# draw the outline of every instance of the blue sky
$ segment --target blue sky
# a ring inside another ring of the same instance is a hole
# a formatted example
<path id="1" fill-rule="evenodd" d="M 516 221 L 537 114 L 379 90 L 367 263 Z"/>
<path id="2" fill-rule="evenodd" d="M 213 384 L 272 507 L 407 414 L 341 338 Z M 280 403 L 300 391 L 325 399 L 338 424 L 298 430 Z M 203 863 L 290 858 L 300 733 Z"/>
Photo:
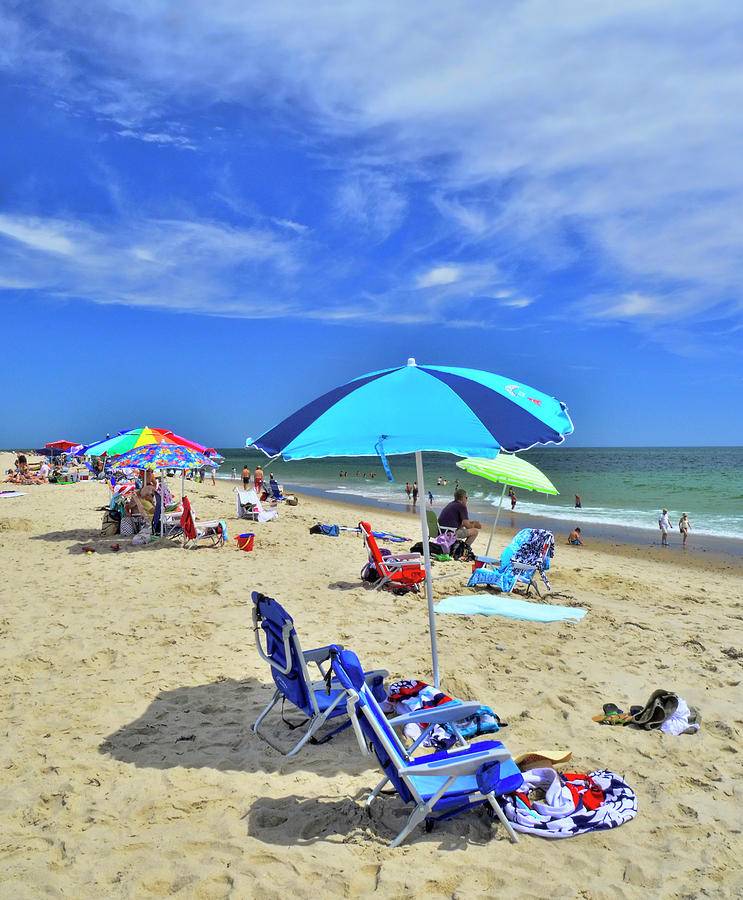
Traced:
<path id="1" fill-rule="evenodd" d="M 577 429 L 569 445 L 743 444 L 742 165 L 743 11 L 737 3 L 681 4 L 674 2 L 574 3 L 345 2 L 94 2 L 87 0 L 5 3 L 0 14 L 0 102 L 4 133 L 0 148 L 0 282 L 5 340 L 0 368 L 6 388 L 0 446 L 31 445 L 63 437 L 86 442 L 137 425 L 165 426 L 209 445 L 237 446 L 340 381 L 408 360 L 489 369 L 544 390 L 566 402 Z"/>

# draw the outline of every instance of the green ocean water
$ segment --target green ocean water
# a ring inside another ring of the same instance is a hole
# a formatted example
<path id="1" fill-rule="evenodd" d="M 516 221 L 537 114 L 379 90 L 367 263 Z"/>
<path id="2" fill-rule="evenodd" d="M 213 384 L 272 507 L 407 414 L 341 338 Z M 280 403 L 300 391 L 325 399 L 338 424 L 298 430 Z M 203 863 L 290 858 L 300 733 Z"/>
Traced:
<path id="1" fill-rule="evenodd" d="M 556 497 L 517 489 L 517 511 L 572 522 L 576 519 L 575 494 L 582 496 L 581 522 L 605 526 L 656 528 L 659 511 L 666 506 L 674 525 L 684 511 L 690 516 L 694 534 L 743 539 L 743 447 L 667 448 L 576 448 L 546 447 L 519 454 L 542 470 L 561 492 Z M 406 504 L 405 483 L 416 479 L 414 455 L 395 456 L 389 459 L 395 482 L 388 482 L 378 457 L 334 458 L 285 462 L 280 459 L 269 461 L 260 453 L 232 447 L 219 450 L 226 458 L 217 475 L 229 479 L 233 465 L 239 475 L 245 462 L 253 470 L 260 462 L 267 476 L 272 471 L 280 483 L 291 490 L 313 489 L 337 500 L 357 501 L 359 497 L 378 503 Z M 457 469 L 454 455 L 430 452 L 423 454 L 425 488 L 434 494 L 434 507 L 440 509 L 451 497 L 457 480 L 468 492 L 471 513 L 492 515 L 501 495 L 502 486 Z M 439 477 L 448 481 L 447 486 L 436 484 Z"/>

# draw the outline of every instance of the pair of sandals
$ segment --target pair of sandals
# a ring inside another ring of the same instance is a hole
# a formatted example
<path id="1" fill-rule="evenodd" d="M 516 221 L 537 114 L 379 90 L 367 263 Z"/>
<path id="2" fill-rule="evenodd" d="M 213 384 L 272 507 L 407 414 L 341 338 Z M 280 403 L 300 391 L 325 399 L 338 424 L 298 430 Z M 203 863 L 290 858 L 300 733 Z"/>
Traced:
<path id="1" fill-rule="evenodd" d="M 634 715 L 631 711 L 627 713 L 612 703 L 603 704 L 603 713 L 592 717 L 593 722 L 614 726 L 622 726 L 634 722 Z M 639 712 L 643 707 L 632 707 Z"/>

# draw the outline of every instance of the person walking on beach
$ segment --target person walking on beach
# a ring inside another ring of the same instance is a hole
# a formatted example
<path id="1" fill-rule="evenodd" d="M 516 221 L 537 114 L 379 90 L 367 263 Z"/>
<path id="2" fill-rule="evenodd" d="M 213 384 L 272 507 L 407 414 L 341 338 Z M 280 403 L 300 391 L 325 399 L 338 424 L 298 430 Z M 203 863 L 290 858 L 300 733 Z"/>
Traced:
<path id="1" fill-rule="evenodd" d="M 581 498 L 579 494 L 575 494 L 575 508 L 582 508 Z"/>
<path id="2" fill-rule="evenodd" d="M 671 528 L 671 524 L 668 515 L 668 510 L 664 507 L 658 521 L 660 532 L 661 530 L 662 546 L 669 546 L 668 539 L 668 534 Z"/>
<path id="3" fill-rule="evenodd" d="M 251 472 L 250 468 L 246 464 L 242 471 L 242 479 L 244 491 L 250 489 L 250 480 Z"/>
<path id="4" fill-rule="evenodd" d="M 254 488 L 259 497 L 263 486 L 264 478 L 264 474 L 261 466 L 260 465 L 255 468 L 254 474 Z"/>
<path id="5" fill-rule="evenodd" d="M 514 490 L 511 486 L 509 489 L 509 495 L 511 503 L 511 508 L 513 512 L 517 502 L 517 498 L 515 494 Z"/>
<path id="6" fill-rule="evenodd" d="M 417 481 L 413 483 L 412 490 L 412 501 L 414 505 L 418 502 L 417 501 L 419 491 Z"/>
<path id="7" fill-rule="evenodd" d="M 686 549 L 688 533 L 691 528 L 690 522 L 687 514 L 683 512 L 679 522 L 679 530 L 682 535 L 683 545 L 682 543 L 683 549 Z"/>
<path id="8" fill-rule="evenodd" d="M 434 498 L 434 497 L 431 491 L 429 489 L 428 495 L 429 503 L 432 509 L 433 506 Z"/>
<path id="9" fill-rule="evenodd" d="M 232 482 L 237 480 L 236 469 L 235 467 L 232 467 L 231 478 Z"/>
<path id="10" fill-rule="evenodd" d="M 411 497 L 412 488 L 409 482 L 406 482 L 405 489 L 408 499 L 409 501 Z"/>

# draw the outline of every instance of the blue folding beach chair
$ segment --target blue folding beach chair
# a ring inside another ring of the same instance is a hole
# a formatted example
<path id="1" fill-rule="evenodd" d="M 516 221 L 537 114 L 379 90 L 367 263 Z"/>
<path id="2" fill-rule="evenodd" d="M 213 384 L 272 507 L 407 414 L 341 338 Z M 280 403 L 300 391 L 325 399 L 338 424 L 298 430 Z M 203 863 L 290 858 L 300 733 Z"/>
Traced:
<path id="1" fill-rule="evenodd" d="M 386 776 L 374 789 L 366 802 L 368 807 L 387 782 L 391 783 L 403 801 L 415 804 L 405 826 L 391 843 L 392 848 L 399 845 L 415 827 L 425 821 L 428 831 L 438 821 L 450 818 L 478 805 L 488 804 L 505 828 L 512 842 L 519 841 L 496 798 L 518 790 L 523 782 L 522 774 L 502 743 L 498 741 L 481 741 L 469 746 L 456 727 L 457 722 L 477 712 L 481 704 L 456 701 L 389 719 L 385 716 L 364 679 L 364 673 L 355 653 L 333 646 L 331 650 L 332 669 L 347 692 L 347 710 L 363 754 L 373 750 Z M 413 758 L 413 754 L 421 745 L 435 724 L 451 724 L 463 749 L 438 752 Z M 409 723 L 427 723 L 427 727 L 410 749 L 405 749 L 393 727 L 403 727 Z"/>
<path id="2" fill-rule="evenodd" d="M 254 634 L 259 654 L 269 663 L 276 688 L 274 695 L 253 726 L 253 730 L 257 735 L 259 725 L 278 701 L 282 700 L 282 720 L 292 729 L 306 725 L 306 730 L 298 743 L 285 755 L 292 756 L 307 742 L 323 743 L 350 725 L 346 708 L 346 691 L 332 676 L 331 667 L 323 665 L 329 661 L 330 646 L 307 651 L 302 651 L 291 617 L 276 600 L 255 591 L 252 593 Z M 386 696 L 383 681 L 388 674 L 384 669 L 361 674 L 371 693 L 381 700 Z M 293 725 L 283 717 L 283 704 L 287 700 L 308 718 Z M 341 718 L 343 723 L 319 739 L 315 735 L 326 721 Z M 322 680 L 312 681 L 307 667 L 310 663 L 316 664 Z M 262 735 L 258 735 L 281 753 L 285 753 Z"/>
<path id="3" fill-rule="evenodd" d="M 552 532 L 542 529 L 527 528 L 518 532 L 502 553 L 500 559 L 477 557 L 482 566 L 474 570 L 468 582 L 468 586 L 488 585 L 509 594 L 517 583 L 526 584 L 524 596 L 528 596 L 532 587 L 541 599 L 542 595 L 535 579 L 538 574 L 546 587 L 547 591 L 551 590 L 546 572 L 550 569 L 550 558 L 554 556 L 554 537 Z"/>

